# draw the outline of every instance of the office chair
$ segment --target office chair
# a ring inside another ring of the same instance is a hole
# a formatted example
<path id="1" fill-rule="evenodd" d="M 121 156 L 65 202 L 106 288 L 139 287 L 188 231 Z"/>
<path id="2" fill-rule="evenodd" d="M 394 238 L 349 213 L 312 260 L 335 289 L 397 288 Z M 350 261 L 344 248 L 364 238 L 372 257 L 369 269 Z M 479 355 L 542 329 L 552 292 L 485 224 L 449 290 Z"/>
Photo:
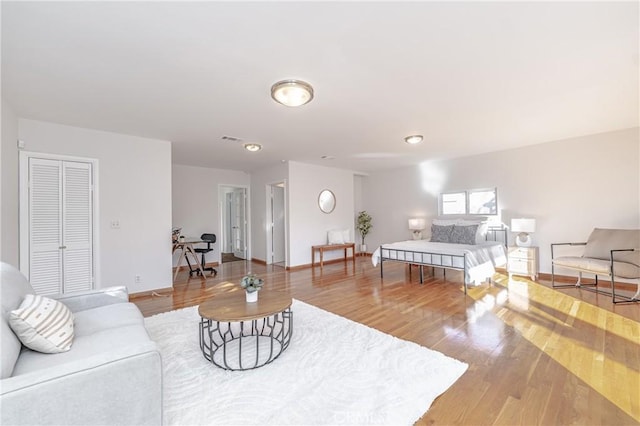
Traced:
<path id="1" fill-rule="evenodd" d="M 207 248 L 196 248 L 193 250 L 197 253 L 201 253 L 201 264 L 204 271 L 211 271 L 214 276 L 217 275 L 217 270 L 212 267 L 206 268 L 205 265 L 205 254 L 214 250 L 210 245 L 216 242 L 216 235 L 214 234 L 203 233 L 200 239 L 207 243 Z M 190 277 L 192 272 L 196 272 L 199 276 L 200 272 L 199 270 L 190 271 Z"/>

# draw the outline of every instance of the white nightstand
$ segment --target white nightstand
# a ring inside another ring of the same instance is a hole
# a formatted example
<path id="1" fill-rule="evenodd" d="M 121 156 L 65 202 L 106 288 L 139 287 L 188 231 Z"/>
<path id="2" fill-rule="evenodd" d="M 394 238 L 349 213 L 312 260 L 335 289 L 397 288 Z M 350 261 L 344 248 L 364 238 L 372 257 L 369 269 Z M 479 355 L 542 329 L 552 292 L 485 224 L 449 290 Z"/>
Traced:
<path id="1" fill-rule="evenodd" d="M 508 266 L 507 268 L 509 276 L 516 275 L 524 275 L 529 276 L 533 281 L 537 280 L 538 274 L 539 264 L 538 247 L 510 247 L 508 255 Z"/>

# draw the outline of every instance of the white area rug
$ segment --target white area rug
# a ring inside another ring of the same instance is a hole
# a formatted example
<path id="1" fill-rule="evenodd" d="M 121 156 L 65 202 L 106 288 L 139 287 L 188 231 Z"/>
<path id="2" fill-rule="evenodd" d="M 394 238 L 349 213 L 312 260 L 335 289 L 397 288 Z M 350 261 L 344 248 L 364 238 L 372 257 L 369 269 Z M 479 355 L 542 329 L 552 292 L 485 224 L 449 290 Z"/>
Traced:
<path id="1" fill-rule="evenodd" d="M 289 348 L 270 364 L 254 370 L 233 372 L 220 369 L 205 360 L 199 348 L 197 306 L 148 317 L 145 321 L 152 339 L 158 343 L 163 357 L 164 381 L 164 418 L 166 424 L 179 425 L 250 424 L 255 425 L 280 424 L 412 424 L 424 414 L 437 396 L 444 392 L 464 373 L 469 365 L 411 342 L 405 341 L 299 301 L 293 300 L 293 335 Z"/>

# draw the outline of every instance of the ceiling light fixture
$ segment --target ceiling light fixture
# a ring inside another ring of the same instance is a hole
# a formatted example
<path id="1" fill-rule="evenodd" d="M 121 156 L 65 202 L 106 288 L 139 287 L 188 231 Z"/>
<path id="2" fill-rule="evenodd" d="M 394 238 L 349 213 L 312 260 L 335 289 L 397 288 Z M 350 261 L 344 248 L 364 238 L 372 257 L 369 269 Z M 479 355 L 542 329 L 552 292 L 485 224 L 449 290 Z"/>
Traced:
<path id="1" fill-rule="evenodd" d="M 421 135 L 411 135 L 404 138 L 405 142 L 411 145 L 417 144 L 423 141 L 423 136 Z"/>
<path id="2" fill-rule="evenodd" d="M 247 143 L 243 145 L 246 150 L 252 152 L 256 152 L 261 150 L 262 148 L 263 147 L 259 144 L 255 143 Z"/>
<path id="3" fill-rule="evenodd" d="M 295 107 L 303 105 L 309 102 L 313 99 L 314 93 L 312 86 L 308 83 L 300 80 L 289 79 L 276 82 L 271 88 L 271 97 L 277 102 L 283 105 L 291 107 Z"/>

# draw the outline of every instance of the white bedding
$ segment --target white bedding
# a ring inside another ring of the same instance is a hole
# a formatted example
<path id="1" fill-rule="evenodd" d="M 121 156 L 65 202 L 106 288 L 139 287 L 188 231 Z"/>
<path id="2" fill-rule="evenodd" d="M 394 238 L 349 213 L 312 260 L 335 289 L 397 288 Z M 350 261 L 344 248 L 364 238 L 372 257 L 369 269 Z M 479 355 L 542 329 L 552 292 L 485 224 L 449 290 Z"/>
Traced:
<path id="1" fill-rule="evenodd" d="M 372 262 L 375 267 L 380 260 L 380 249 L 384 258 L 411 263 L 412 262 L 461 269 L 465 266 L 462 258 L 450 256 L 455 255 L 461 256 L 466 253 L 466 271 L 465 280 L 466 284 L 475 283 L 480 283 L 493 276 L 496 266 L 506 265 L 507 257 L 505 247 L 501 242 L 489 241 L 476 245 L 470 245 L 432 242 L 425 240 L 410 240 L 400 242 L 385 244 L 375 250 L 372 256 Z M 397 252 L 388 249 L 403 250 L 405 252 Z"/>

